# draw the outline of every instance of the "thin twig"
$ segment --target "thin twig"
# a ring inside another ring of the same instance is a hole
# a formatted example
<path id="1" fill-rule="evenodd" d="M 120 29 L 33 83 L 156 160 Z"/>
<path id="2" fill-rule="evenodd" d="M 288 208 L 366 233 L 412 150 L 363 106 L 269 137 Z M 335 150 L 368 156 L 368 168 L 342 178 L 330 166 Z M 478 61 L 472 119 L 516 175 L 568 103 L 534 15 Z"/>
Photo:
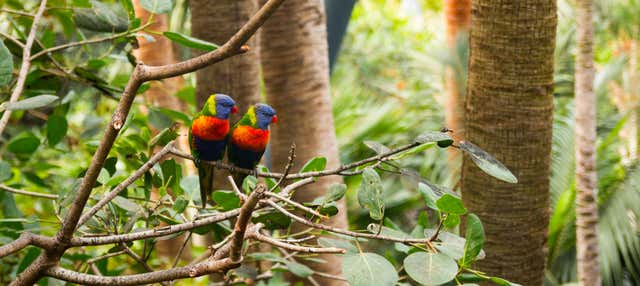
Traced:
<path id="1" fill-rule="evenodd" d="M 269 204 L 273 207 L 282 213 L 296 221 L 304 225 L 317 229 L 325 230 L 331 232 L 345 235 L 355 237 L 367 238 L 372 239 L 383 240 L 408 244 L 424 244 L 429 243 L 429 239 L 423 239 L 401 238 L 391 237 L 382 235 L 378 235 L 366 233 L 360 233 L 342 229 L 329 226 L 312 222 L 298 216 L 288 211 L 280 206 L 276 204 Z"/>
<path id="2" fill-rule="evenodd" d="M 149 230 L 136 232 L 125 234 L 100 236 L 96 237 L 80 237 L 71 239 L 69 246 L 74 247 L 94 245 L 102 245 L 115 243 L 135 241 L 151 238 L 165 236 L 185 231 L 189 231 L 194 229 L 200 227 L 223 221 L 239 215 L 239 209 L 235 209 L 227 212 L 217 214 L 217 215 L 184 223 L 156 228 Z"/>
<path id="3" fill-rule="evenodd" d="M 48 199 L 54 199 L 52 200 L 58 199 L 58 195 L 40 193 L 22 190 L 10 187 L 3 184 L 0 184 L 0 189 L 11 193 L 29 196 Z"/>
<path id="4" fill-rule="evenodd" d="M 278 247 L 297 252 L 312 253 L 325 253 L 342 254 L 346 253 L 346 250 L 338 248 L 332 247 L 311 247 L 301 246 L 283 242 L 283 241 L 274 238 L 260 233 L 260 228 L 257 228 L 254 233 L 249 234 L 249 237 L 265 243 Z"/>
<path id="5" fill-rule="evenodd" d="M 22 11 L 9 9 L 5 8 L 0 8 L 0 12 L 6 12 L 4 13 L 14 14 L 27 17 L 31 17 L 32 18 L 36 16 L 36 15 L 26 12 Z"/>
<path id="6" fill-rule="evenodd" d="M 324 219 L 327 219 L 328 217 L 312 209 L 292 200 L 287 198 L 271 192 L 267 192 L 266 195 L 273 198 L 287 203 L 301 210 Z"/>
<path id="7" fill-rule="evenodd" d="M 35 14 L 31 28 L 26 41 L 24 45 L 22 61 L 16 84 L 8 102 L 13 103 L 17 101 L 22 93 L 25 85 L 27 75 L 31 65 L 30 55 L 32 46 L 35 40 L 36 35 L 39 22 L 46 6 L 47 0 L 42 0 L 36 14 Z M 2 134 L 8 122 L 12 112 L 11 110 L 5 110 L 0 121 L 0 135 Z"/>
<path id="8" fill-rule="evenodd" d="M 78 227 L 82 226 L 87 221 L 92 217 L 103 207 L 116 197 L 121 192 L 134 182 L 141 177 L 157 163 L 162 160 L 165 156 L 174 146 L 174 142 L 173 141 L 165 145 L 163 149 L 155 154 L 145 163 L 129 177 L 125 180 L 116 186 L 112 191 L 107 194 L 88 211 L 81 216 L 78 222 Z"/>
<path id="9" fill-rule="evenodd" d="M 227 178 L 231 185 L 234 192 L 238 195 L 242 202 L 243 202 L 246 200 L 247 196 L 243 193 L 241 191 L 237 185 L 236 184 L 234 178 L 233 180 L 233 176 L 229 175 Z"/>
<path id="10" fill-rule="evenodd" d="M 298 179 L 338 175 L 344 176 L 361 174 L 361 171 L 349 172 L 347 171 L 373 162 L 385 161 L 390 157 L 401 152 L 414 148 L 422 144 L 420 143 L 414 142 L 375 156 L 351 163 L 332 169 L 320 171 L 305 172 L 285 175 L 285 179 Z M 283 173 L 267 172 L 262 172 L 253 170 L 240 168 L 228 163 L 213 161 L 200 161 L 200 163 L 209 164 L 222 169 L 225 169 L 232 173 L 237 173 L 251 175 L 257 175 L 258 177 L 273 178 L 279 179 L 283 177 Z M 174 148 L 169 152 L 172 154 L 179 157 L 190 160 L 195 160 L 191 155 Z"/>
<path id="11" fill-rule="evenodd" d="M 180 259 L 185 248 L 192 236 L 193 232 L 189 232 L 187 236 L 183 242 L 174 260 L 172 267 L 175 268 L 180 260 Z"/>
<path id="12" fill-rule="evenodd" d="M 100 38 L 86 40 L 75 42 L 68 43 L 61 45 L 52 47 L 41 51 L 31 56 L 30 60 L 32 61 L 41 56 L 45 54 L 50 54 L 54 52 L 66 49 L 77 46 L 93 44 L 108 41 L 117 39 L 134 33 L 142 30 L 146 28 L 153 23 L 147 23 L 135 29 L 123 32 L 109 36 Z"/>
<path id="13" fill-rule="evenodd" d="M 290 147 L 288 159 L 288 161 L 285 167 L 283 174 L 277 182 L 269 191 L 270 192 L 274 192 L 284 181 L 286 177 L 289 173 L 293 165 L 293 164 L 295 157 L 295 152 L 296 146 L 294 142 L 293 142 Z"/>
<path id="14" fill-rule="evenodd" d="M 24 44 L 15 38 L 8 34 L 4 32 L 0 31 L 0 36 L 4 37 L 4 38 L 8 39 L 13 42 L 20 47 L 24 49 Z"/>

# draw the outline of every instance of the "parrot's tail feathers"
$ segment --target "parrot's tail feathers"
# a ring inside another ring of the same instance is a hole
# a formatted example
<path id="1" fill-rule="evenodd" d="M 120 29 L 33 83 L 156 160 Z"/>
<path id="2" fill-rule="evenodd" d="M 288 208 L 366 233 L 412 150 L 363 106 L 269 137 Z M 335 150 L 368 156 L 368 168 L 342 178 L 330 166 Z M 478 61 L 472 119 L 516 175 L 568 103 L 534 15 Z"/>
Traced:
<path id="1" fill-rule="evenodd" d="M 199 173 L 200 193 L 201 193 L 202 207 L 204 208 L 206 205 L 208 195 L 212 193 L 214 189 L 214 166 L 209 164 L 200 164 L 198 169 Z"/>

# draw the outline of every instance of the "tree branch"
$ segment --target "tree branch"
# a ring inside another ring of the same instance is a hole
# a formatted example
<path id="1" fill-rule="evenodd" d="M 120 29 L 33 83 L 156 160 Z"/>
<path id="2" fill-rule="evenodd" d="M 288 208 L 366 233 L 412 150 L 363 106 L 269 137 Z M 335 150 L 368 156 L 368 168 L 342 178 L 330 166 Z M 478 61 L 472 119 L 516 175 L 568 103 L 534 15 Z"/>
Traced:
<path id="1" fill-rule="evenodd" d="M 81 41 L 68 43 L 61 45 L 52 47 L 41 51 L 31 56 L 30 60 L 32 61 L 41 56 L 47 54 L 73 47 L 77 46 L 93 44 L 112 40 L 129 35 L 130 34 L 140 31 L 151 25 L 151 23 L 147 23 L 135 29 L 123 32 L 109 36 L 100 38 L 92 39 Z"/>
<path id="2" fill-rule="evenodd" d="M 86 274 L 62 268 L 57 266 L 44 271 L 44 274 L 64 281 L 86 285 L 98 285 L 109 286 L 118 285 L 118 286 L 147 284 L 186 278 L 193 278 L 217 272 L 223 272 L 237 265 L 229 259 L 215 260 L 209 259 L 204 262 L 199 263 L 194 265 L 140 274 L 117 276 L 102 276 Z"/>
<path id="3" fill-rule="evenodd" d="M 16 84 L 8 102 L 11 103 L 16 102 L 22 93 L 25 85 L 27 75 L 31 65 L 30 56 L 32 46 L 35 40 L 38 24 L 45 9 L 47 0 L 42 0 L 38 9 L 34 17 L 32 25 L 25 44 L 24 45 L 22 61 Z M 12 110 L 5 110 L 0 120 L 0 135 L 2 134 L 7 124 L 12 113 Z"/>
<path id="4" fill-rule="evenodd" d="M 70 246 L 74 247 L 96 245 L 102 245 L 114 243 L 127 242 L 140 240 L 157 237 L 165 236 L 185 231 L 193 230 L 193 229 L 226 220 L 230 218 L 235 217 L 240 213 L 240 209 L 236 209 L 217 214 L 203 219 L 198 219 L 190 222 L 179 224 L 156 228 L 149 230 L 124 234 L 93 237 L 85 237 L 73 238 L 70 242 Z"/>
<path id="5" fill-rule="evenodd" d="M 5 185 L 4 184 L 0 184 L 0 189 L 11 193 L 29 196 L 43 198 L 48 199 L 52 199 L 54 200 L 58 198 L 58 195 L 40 193 L 27 191 L 13 188 Z"/>
<path id="6" fill-rule="evenodd" d="M 231 247 L 229 257 L 233 262 L 240 262 L 242 259 L 242 246 L 244 242 L 246 230 L 251 218 L 251 216 L 261 198 L 266 190 L 266 186 L 262 183 L 259 183 L 247 199 L 240 209 L 239 215 L 234 227 L 232 240 L 231 241 Z"/>
<path id="7" fill-rule="evenodd" d="M 276 247 L 283 248 L 291 251 L 307 253 L 325 253 L 342 254 L 346 253 L 346 250 L 338 248 L 330 247 L 308 247 L 290 244 L 266 235 L 260 233 L 260 229 L 262 226 L 262 224 L 257 224 L 258 227 L 254 229 L 254 231 L 247 236 L 250 238 L 252 238 L 262 242 L 270 244 Z"/>
<path id="8" fill-rule="evenodd" d="M 306 172 L 285 175 L 285 179 L 299 179 L 337 175 L 347 176 L 360 174 L 362 172 L 348 172 L 348 170 L 365 165 L 369 163 L 387 160 L 391 156 L 416 147 L 423 144 L 416 142 L 414 142 L 375 156 L 341 166 L 333 169 L 320 171 Z M 200 161 L 200 163 L 209 164 L 222 169 L 225 169 L 232 173 L 237 173 L 251 175 L 256 175 L 256 171 L 254 170 L 239 168 L 231 164 L 213 161 Z M 283 177 L 283 173 L 267 172 L 263 172 L 257 171 L 257 177 L 272 178 L 279 179 Z M 193 161 L 195 159 L 190 155 L 174 148 L 169 152 L 172 154 L 179 157 Z"/>
<path id="9" fill-rule="evenodd" d="M 267 201 L 268 204 L 282 213 L 296 221 L 301 224 L 306 225 L 313 228 L 354 237 L 358 237 L 365 238 L 381 240 L 396 242 L 407 244 L 425 244 L 430 243 L 430 239 L 399 238 L 373 234 L 365 233 L 360 233 L 342 229 L 329 226 L 312 222 L 298 216 L 288 211 L 277 204 L 271 201 Z"/>
<path id="10" fill-rule="evenodd" d="M 6 245 L 0 246 L 0 258 L 9 255 L 18 251 L 28 246 L 32 245 L 37 246 L 41 248 L 51 248 L 54 242 L 53 239 L 46 237 L 27 232 L 23 232 L 17 239 Z"/>
<path id="11" fill-rule="evenodd" d="M 120 193 L 142 176 L 156 164 L 164 158 L 174 146 L 174 142 L 172 141 L 165 146 L 160 151 L 155 154 L 144 164 L 129 177 L 125 180 L 116 186 L 112 191 L 107 194 L 88 211 L 82 215 L 78 222 L 78 227 L 82 226 L 87 221 L 93 216 L 103 207 L 116 197 Z"/>

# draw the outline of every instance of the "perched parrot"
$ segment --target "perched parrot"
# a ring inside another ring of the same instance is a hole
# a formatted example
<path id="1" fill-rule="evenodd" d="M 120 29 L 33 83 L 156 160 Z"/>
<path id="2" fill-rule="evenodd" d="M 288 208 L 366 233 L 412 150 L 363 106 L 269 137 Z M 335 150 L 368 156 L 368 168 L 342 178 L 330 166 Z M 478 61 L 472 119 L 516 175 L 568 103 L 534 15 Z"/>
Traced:
<path id="1" fill-rule="evenodd" d="M 260 161 L 262 157 L 269 140 L 269 124 L 278 122 L 275 110 L 267 104 L 258 103 L 251 107 L 238 123 L 235 124 L 230 133 L 230 141 L 228 153 L 229 162 L 240 168 L 249 169 L 254 169 Z M 244 179 L 247 175 L 242 174 L 234 174 L 234 182 L 240 187 Z"/>
<path id="2" fill-rule="evenodd" d="M 200 161 L 218 161 L 223 159 L 225 153 L 230 125 L 228 119 L 231 113 L 237 113 L 237 108 L 233 99 L 227 95 L 221 94 L 213 94 L 208 98 L 200 112 L 193 119 L 189 133 L 189 142 L 196 166 L 198 168 L 202 206 L 206 207 L 207 195 L 213 192 L 214 166 L 210 164 L 201 164 Z"/>

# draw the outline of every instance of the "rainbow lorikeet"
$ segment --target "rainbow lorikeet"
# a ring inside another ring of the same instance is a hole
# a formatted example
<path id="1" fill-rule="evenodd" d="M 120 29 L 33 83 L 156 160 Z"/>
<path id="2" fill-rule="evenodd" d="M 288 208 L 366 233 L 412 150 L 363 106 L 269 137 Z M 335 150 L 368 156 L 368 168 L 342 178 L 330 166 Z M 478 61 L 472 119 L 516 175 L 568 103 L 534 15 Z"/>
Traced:
<path id="1" fill-rule="evenodd" d="M 194 157 L 196 166 L 198 168 L 202 206 L 206 207 L 207 194 L 213 193 L 214 166 L 210 164 L 201 164 L 201 161 L 218 161 L 223 159 L 225 153 L 230 125 L 228 119 L 231 113 L 237 113 L 237 108 L 233 99 L 227 95 L 221 94 L 213 94 L 208 98 L 200 112 L 193 119 L 189 133 L 189 139 L 192 155 Z"/>
<path id="2" fill-rule="evenodd" d="M 230 133 L 230 141 L 228 153 L 229 162 L 240 168 L 249 169 L 254 169 L 260 161 L 269 141 L 269 124 L 278 122 L 275 110 L 267 104 L 258 103 L 250 107 L 238 123 L 235 124 Z M 246 174 L 234 174 L 234 180 L 237 185 L 241 186 Z"/>

